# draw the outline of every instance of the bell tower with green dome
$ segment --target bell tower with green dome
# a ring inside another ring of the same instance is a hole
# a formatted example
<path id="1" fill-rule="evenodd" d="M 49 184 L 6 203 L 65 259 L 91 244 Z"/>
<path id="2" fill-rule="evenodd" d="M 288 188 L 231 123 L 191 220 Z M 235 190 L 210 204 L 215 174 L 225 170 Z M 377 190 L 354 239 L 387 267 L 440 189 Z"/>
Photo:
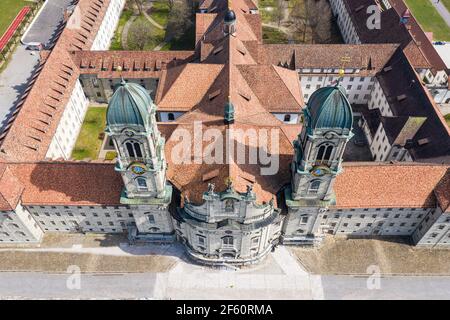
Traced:
<path id="1" fill-rule="evenodd" d="M 140 85 L 122 80 L 116 87 L 107 109 L 106 119 L 107 125 L 106 132 L 111 138 L 117 152 L 117 162 L 115 168 L 122 176 L 124 183 L 124 187 L 120 201 L 124 204 L 129 205 L 135 218 L 138 236 L 156 234 L 158 239 L 173 233 L 173 228 L 168 210 L 171 199 L 172 189 L 166 180 L 167 163 L 165 159 L 164 150 L 165 141 L 158 130 L 155 113 L 156 107 L 147 91 Z"/>
<path id="2" fill-rule="evenodd" d="M 287 229 L 291 226 L 296 225 L 295 229 L 285 230 L 286 234 L 291 233 L 295 239 L 295 233 L 302 234 L 301 239 L 317 232 L 317 228 L 314 224 L 318 214 L 327 210 L 328 206 L 336 204 L 333 188 L 336 176 L 342 171 L 343 154 L 347 143 L 352 137 L 353 114 L 351 106 L 346 96 L 345 90 L 341 86 L 337 85 L 318 89 L 312 95 L 304 111 L 304 120 L 302 130 L 294 144 L 295 153 L 291 168 L 292 172 L 292 179 L 290 187 L 286 189 L 285 196 L 289 214 L 288 219 L 296 221 L 287 224 Z M 302 228 L 297 228 L 297 220 L 305 222 Z"/>

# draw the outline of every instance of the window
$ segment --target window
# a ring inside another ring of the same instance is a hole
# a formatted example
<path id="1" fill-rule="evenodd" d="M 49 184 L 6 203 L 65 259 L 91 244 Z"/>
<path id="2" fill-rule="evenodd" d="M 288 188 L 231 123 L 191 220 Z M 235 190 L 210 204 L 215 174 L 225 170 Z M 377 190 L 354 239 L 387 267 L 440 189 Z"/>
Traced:
<path id="1" fill-rule="evenodd" d="M 168 113 L 168 120 L 170 121 L 174 121 L 175 119 L 175 117 L 173 113 Z"/>
<path id="2" fill-rule="evenodd" d="M 317 154 L 316 160 L 322 162 L 330 160 L 333 149 L 333 146 L 328 144 L 325 144 L 320 146 Z"/>
<path id="3" fill-rule="evenodd" d="M 136 180 L 137 182 L 138 190 L 141 191 L 148 191 L 148 188 L 146 179 L 142 177 L 138 177 Z"/>
<path id="4" fill-rule="evenodd" d="M 225 202 L 225 211 L 228 212 L 234 212 L 234 201 L 230 199 L 227 199 Z"/>
<path id="5" fill-rule="evenodd" d="M 318 193 L 320 188 L 321 182 L 320 180 L 315 180 L 311 181 L 308 189 L 308 193 L 311 194 L 316 194 Z"/>
<path id="6" fill-rule="evenodd" d="M 222 244 L 225 246 L 233 246 L 233 242 L 234 240 L 232 236 L 226 236 L 222 238 Z"/>
<path id="7" fill-rule="evenodd" d="M 305 216 L 301 217 L 301 224 L 307 224 L 307 223 L 309 219 L 309 217 L 308 216 Z"/>
<path id="8" fill-rule="evenodd" d="M 284 122 L 290 122 L 291 120 L 291 116 L 292 115 L 288 114 L 284 116 Z"/>
<path id="9" fill-rule="evenodd" d="M 198 243 L 201 245 L 205 245 L 205 238 L 201 236 L 199 236 L 198 239 Z"/>
<path id="10" fill-rule="evenodd" d="M 253 237 L 251 241 L 253 246 L 255 246 L 259 244 L 259 237 Z"/>
<path id="11" fill-rule="evenodd" d="M 155 220 L 154 215 L 150 214 L 148 216 L 148 220 L 150 224 L 154 224 L 155 222 Z"/>
<path id="12" fill-rule="evenodd" d="M 140 148 L 140 143 L 136 142 L 130 142 L 130 141 L 125 143 L 128 154 L 130 158 L 136 158 L 134 157 L 140 158 L 142 157 L 141 146 Z"/>

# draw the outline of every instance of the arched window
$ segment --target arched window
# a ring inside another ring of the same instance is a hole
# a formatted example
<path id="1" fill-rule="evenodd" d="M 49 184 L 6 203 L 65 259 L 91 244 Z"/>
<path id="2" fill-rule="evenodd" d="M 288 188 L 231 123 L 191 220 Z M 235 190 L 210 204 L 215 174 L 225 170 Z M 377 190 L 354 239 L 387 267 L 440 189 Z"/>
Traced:
<path id="1" fill-rule="evenodd" d="M 173 113 L 168 113 L 168 121 L 174 121 L 175 119 L 175 117 Z"/>
<path id="2" fill-rule="evenodd" d="M 233 246 L 233 244 L 234 240 L 232 236 L 226 236 L 222 238 L 222 242 L 223 246 Z"/>
<path id="3" fill-rule="evenodd" d="M 330 161 L 334 146 L 329 144 L 325 144 L 320 146 L 318 152 L 317 151 L 316 161 L 321 162 L 325 162 Z"/>
<path id="4" fill-rule="evenodd" d="M 134 144 L 134 148 L 136 153 L 136 157 L 141 158 L 142 158 L 142 154 L 140 146 L 140 144 L 136 142 Z"/>
<path id="5" fill-rule="evenodd" d="M 308 193 L 311 194 L 317 194 L 320 188 L 321 182 L 320 180 L 314 180 L 309 183 Z"/>
<path id="6" fill-rule="evenodd" d="M 125 143 L 126 148 L 128 153 L 128 156 L 131 158 L 142 158 L 142 154 L 141 147 L 140 143 L 130 141 Z"/>
<path id="7" fill-rule="evenodd" d="M 290 122 L 291 120 L 291 116 L 292 115 L 288 114 L 284 116 L 284 122 Z"/>
<path id="8" fill-rule="evenodd" d="M 139 191 L 148 191 L 147 181 L 146 180 L 144 177 L 139 177 L 135 180 L 137 181 L 137 186 Z"/>
<path id="9" fill-rule="evenodd" d="M 327 161 L 330 160 L 333 149 L 333 145 L 332 147 L 331 145 L 327 147 L 325 152 L 324 159 L 325 160 Z"/>
<path id="10" fill-rule="evenodd" d="M 316 159 L 317 161 L 321 161 L 323 158 L 325 152 L 326 146 L 322 145 L 323 146 L 320 146 L 318 151 Z"/>

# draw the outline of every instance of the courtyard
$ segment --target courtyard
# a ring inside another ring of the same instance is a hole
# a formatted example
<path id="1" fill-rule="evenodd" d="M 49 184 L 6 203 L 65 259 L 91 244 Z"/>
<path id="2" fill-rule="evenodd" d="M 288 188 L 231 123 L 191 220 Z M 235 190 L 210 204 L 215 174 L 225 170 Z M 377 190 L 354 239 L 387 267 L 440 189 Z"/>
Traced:
<path id="1" fill-rule="evenodd" d="M 148 0 L 140 1 L 141 5 L 137 6 L 135 1 L 127 1 L 125 8 L 122 13 L 110 48 L 112 50 L 153 50 L 157 51 L 164 50 L 192 50 L 194 45 L 195 36 L 194 23 L 194 16 L 190 8 L 185 0 L 178 0 L 173 3 L 168 0 Z"/>
<path id="2" fill-rule="evenodd" d="M 339 30 L 334 20 L 329 2 L 326 0 L 262 0 L 258 3 L 263 23 L 263 38 L 264 42 L 269 44 L 276 43 L 303 43 L 307 44 L 312 43 L 343 43 Z"/>
<path id="3" fill-rule="evenodd" d="M 72 158 L 76 160 L 93 159 L 98 159 L 99 154 L 104 138 L 104 130 L 106 126 L 106 106 L 90 106 L 87 112 L 82 126 L 76 143 L 72 153 Z"/>

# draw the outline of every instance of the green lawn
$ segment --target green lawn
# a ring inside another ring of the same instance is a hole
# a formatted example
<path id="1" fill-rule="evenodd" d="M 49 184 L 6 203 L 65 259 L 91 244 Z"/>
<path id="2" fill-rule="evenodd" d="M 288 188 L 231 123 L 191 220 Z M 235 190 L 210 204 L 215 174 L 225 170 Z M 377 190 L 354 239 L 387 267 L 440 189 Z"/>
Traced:
<path id="1" fill-rule="evenodd" d="M 160 30 L 162 29 L 157 28 L 153 25 L 142 15 L 137 18 L 133 23 L 133 24 L 144 21 L 143 22 L 150 26 L 151 30 L 151 39 L 148 44 L 145 45 L 144 50 L 152 50 L 158 45 L 164 41 L 165 35 L 165 30 Z M 131 51 L 132 50 L 138 50 L 138 48 L 133 48 L 133 47 L 130 42 L 131 41 L 128 41 L 128 45 Z M 129 40 L 130 38 L 132 26 L 130 27 L 130 31 L 128 34 Z"/>
<path id="2" fill-rule="evenodd" d="M 111 43 L 110 50 L 123 50 L 122 45 L 122 32 L 125 25 L 127 21 L 131 18 L 132 14 L 131 10 L 124 9 L 119 20 L 118 26 L 117 27 L 113 38 Z"/>
<path id="3" fill-rule="evenodd" d="M 448 10 L 450 11 L 450 0 L 441 0 L 441 1 Z"/>
<path id="4" fill-rule="evenodd" d="M 167 3 L 167 1 L 158 1 L 152 3 L 152 7 L 150 10 L 150 16 L 159 24 L 164 27 L 167 25 L 169 13 L 170 12 L 169 7 Z"/>
<path id="5" fill-rule="evenodd" d="M 98 138 L 100 134 L 103 133 L 106 126 L 106 107 L 90 107 L 88 110 L 74 149 L 72 153 L 72 158 L 78 160 L 82 160 L 86 158 L 97 159 L 102 144 L 102 140 Z"/>
<path id="6" fill-rule="evenodd" d="M 405 0 L 408 6 L 411 10 L 414 16 L 418 21 L 424 30 L 428 32 L 433 32 L 434 38 L 433 40 L 450 41 L 450 28 L 443 19 L 438 12 L 428 0 Z"/>
<path id="7" fill-rule="evenodd" d="M 26 5 L 30 3 L 29 2 L 22 0 L 0 0 L 0 38 L 6 30 L 22 8 Z"/>
<path id="8" fill-rule="evenodd" d="M 263 39 L 264 43 L 269 44 L 284 44 L 288 43 L 288 40 L 285 33 L 281 32 L 274 28 L 263 26 Z"/>
<path id="9" fill-rule="evenodd" d="M 445 115 L 445 119 L 447 123 L 447 124 L 450 128 L 450 114 L 446 114 L 448 115 Z"/>

